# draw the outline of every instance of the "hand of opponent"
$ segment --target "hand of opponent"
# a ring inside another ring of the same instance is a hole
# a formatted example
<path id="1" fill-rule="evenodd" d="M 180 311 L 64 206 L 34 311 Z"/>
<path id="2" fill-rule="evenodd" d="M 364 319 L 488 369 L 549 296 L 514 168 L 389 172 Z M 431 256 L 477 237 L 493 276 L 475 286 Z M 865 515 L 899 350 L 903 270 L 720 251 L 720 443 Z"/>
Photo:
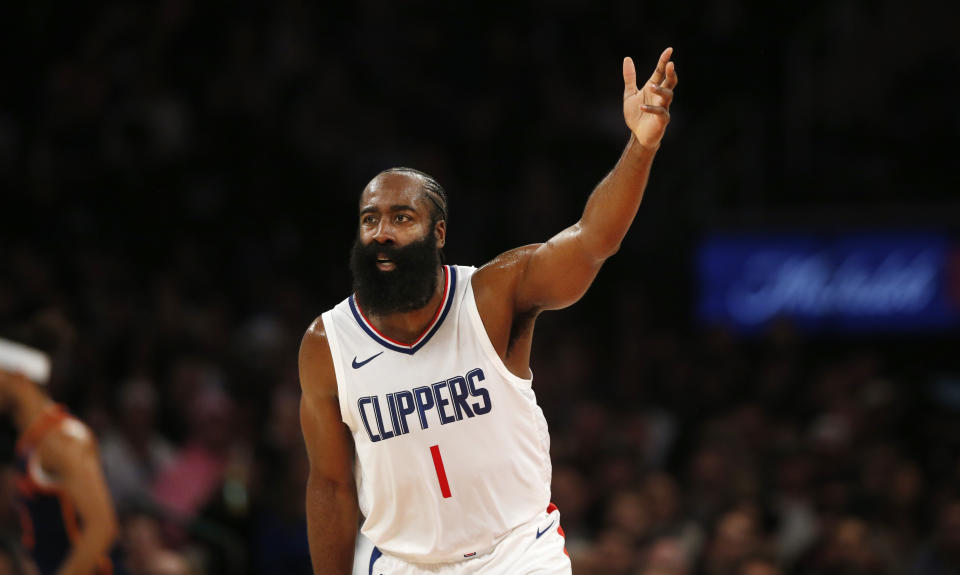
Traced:
<path id="1" fill-rule="evenodd" d="M 663 52 L 653 73 L 647 82 L 639 90 L 636 81 L 636 71 L 634 63 L 630 57 L 626 57 L 623 62 L 623 72 L 624 86 L 623 107 L 625 122 L 642 146 L 653 149 L 658 148 L 666 127 L 670 119 L 669 109 L 673 96 L 673 89 L 679 81 L 671 58 L 673 49 L 668 47 Z"/>

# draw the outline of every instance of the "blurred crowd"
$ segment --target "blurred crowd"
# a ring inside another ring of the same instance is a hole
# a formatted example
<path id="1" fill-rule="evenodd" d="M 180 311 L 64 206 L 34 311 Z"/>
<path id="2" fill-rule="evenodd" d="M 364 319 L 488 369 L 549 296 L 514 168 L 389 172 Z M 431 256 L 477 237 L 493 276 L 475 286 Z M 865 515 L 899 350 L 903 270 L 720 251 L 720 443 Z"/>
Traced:
<path id="1" fill-rule="evenodd" d="M 552 429 L 553 497 L 560 509 L 569 551 L 578 575 L 943 574 L 960 569 L 960 399 L 960 382 L 935 371 L 936 359 L 949 352 L 943 343 L 819 341 L 806 339 L 785 322 L 775 324 L 761 337 L 741 339 L 722 329 L 680 329 L 654 311 L 659 303 L 635 288 L 633 278 L 608 278 L 612 284 L 574 308 L 542 318 L 534 353 L 535 389 Z M 42 342 L 56 357 L 50 393 L 84 419 L 98 435 L 106 477 L 122 522 L 121 545 L 130 574 L 310 573 L 304 507 L 307 463 L 298 424 L 297 344 L 304 326 L 320 308 L 300 287 L 268 282 L 272 305 L 248 313 L 226 292 L 176 281 L 187 275 L 189 259 L 167 262 L 168 271 L 146 280 L 142 290 L 129 283 L 134 269 L 103 252 L 94 252 L 73 266 L 44 252 L 23 250 L 2 269 L 3 334 Z M 15 538 L 17 517 L 4 512 L 4 533 Z"/>
<path id="2" fill-rule="evenodd" d="M 957 451 L 957 404 L 947 391 L 959 382 L 938 380 L 925 355 L 938 352 L 894 344 L 819 343 L 803 340 L 786 321 L 773 326 L 762 338 L 744 342 L 721 330 L 706 330 L 692 336 L 638 328 L 630 316 L 623 318 L 614 352 L 582 358 L 591 338 L 566 333 L 551 362 L 540 356 L 534 369 L 543 384 L 538 395 L 553 423 L 554 498 L 560 508 L 576 573 L 637 575 L 910 574 L 956 573 L 960 566 L 960 458 Z M 606 377 L 591 377 L 591 364 L 613 362 Z M 570 404 L 564 398 L 593 396 L 606 398 Z M 569 386 L 554 396 L 554 382 Z"/>
<path id="3" fill-rule="evenodd" d="M 957 188 L 949 147 L 915 145 L 918 130 L 931 142 L 960 130 L 950 73 L 960 61 L 947 17 L 921 23 L 916 10 L 853 0 L 806 3 L 801 13 L 727 0 L 670 5 L 630 2 L 521 2 L 506 6 L 399 6 L 379 1 L 324 5 L 294 1 L 227 7 L 181 0 L 99 6 L 24 2 L 2 21 L 3 63 L 11 75 L 0 95 L 0 335 L 42 341 L 56 358 L 50 392 L 96 431 L 108 482 L 120 517 L 124 568 L 133 575 L 310 573 L 303 500 L 307 465 L 298 423 L 297 347 L 308 322 L 350 293 L 347 259 L 359 191 L 379 170 L 402 163 L 434 174 L 450 193 L 449 260 L 478 266 L 504 249 L 545 238 L 575 221 L 590 189 L 613 164 L 628 135 L 620 117 L 620 60 L 630 53 L 642 69 L 667 43 L 676 46 L 680 84 L 671 125 L 635 228 L 582 303 L 539 320 L 533 363 L 536 391 L 551 427 L 555 499 L 577 575 L 947 574 L 960 572 L 960 367 L 945 337 L 809 338 L 782 321 L 751 339 L 696 322 L 689 313 L 694 294 L 688 254 L 714 212 L 899 200 L 904 194 L 933 207 Z M 903 92 L 918 77 L 938 86 L 929 105 L 906 117 Z M 16 516 L 6 506 L 0 512 L 5 540 L 16 537 Z M 879 37 L 906 38 L 874 58 Z M 848 74 L 880 84 L 847 82 Z M 2 501 L 12 496 L 7 472 Z"/>

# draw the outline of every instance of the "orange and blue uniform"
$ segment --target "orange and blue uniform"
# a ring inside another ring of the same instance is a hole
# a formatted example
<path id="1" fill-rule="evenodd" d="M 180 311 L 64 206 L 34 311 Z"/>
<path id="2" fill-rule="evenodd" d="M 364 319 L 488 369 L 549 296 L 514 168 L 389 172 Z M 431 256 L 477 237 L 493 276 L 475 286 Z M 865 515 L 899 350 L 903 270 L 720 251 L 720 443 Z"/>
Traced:
<path id="1" fill-rule="evenodd" d="M 79 537 L 81 525 L 72 499 L 56 480 L 45 473 L 40 465 L 37 455 L 37 449 L 46 436 L 68 421 L 73 419 L 61 405 L 55 404 L 47 408 L 21 435 L 16 443 L 17 467 L 18 472 L 17 487 L 21 504 L 20 511 L 22 542 L 25 549 L 32 555 L 42 575 L 54 574 L 67 557 L 75 540 Z M 98 564 L 97 575 L 110 575 L 114 572 L 109 558 L 103 557 Z"/>

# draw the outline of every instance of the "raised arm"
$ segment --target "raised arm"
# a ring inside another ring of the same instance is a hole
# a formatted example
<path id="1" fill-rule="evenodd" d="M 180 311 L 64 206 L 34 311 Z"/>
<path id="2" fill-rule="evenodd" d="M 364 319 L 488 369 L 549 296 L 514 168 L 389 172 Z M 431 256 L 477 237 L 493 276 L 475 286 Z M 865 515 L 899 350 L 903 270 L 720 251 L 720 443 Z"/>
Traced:
<path id="1" fill-rule="evenodd" d="M 78 521 L 79 532 L 71 544 L 71 550 L 58 571 L 58 575 L 91 575 L 107 559 L 110 548 L 118 534 L 116 515 L 102 471 L 97 445 L 92 433 L 87 427 L 78 421 L 70 419 L 63 423 L 60 428 L 43 440 L 38 448 L 39 459 L 43 468 L 55 474 L 62 488 L 73 502 Z"/>
<path id="2" fill-rule="evenodd" d="M 306 506 L 309 544 L 314 572 L 319 575 L 350 575 L 353 563 L 358 516 L 357 494 L 353 472 L 353 443 L 349 430 L 342 421 L 333 364 L 322 321 L 318 318 L 303 337 L 299 355 L 299 368 L 302 393 L 300 408 L 301 425 L 310 463 L 309 475 L 306 492 Z"/>
<path id="3" fill-rule="evenodd" d="M 512 302 L 512 316 L 541 310 L 563 308 L 579 300 L 591 284 L 603 262 L 617 251 L 635 216 L 644 193 L 653 160 L 669 120 L 669 108 L 678 79 L 671 57 L 673 48 L 667 48 L 662 54 L 650 79 L 638 89 L 633 61 L 629 57 L 623 60 L 624 95 L 623 108 L 625 121 L 631 132 L 631 138 L 613 170 L 599 183 L 590 196 L 580 220 L 543 244 L 519 248 L 498 258 L 487 274 L 502 288 L 499 295 Z"/>

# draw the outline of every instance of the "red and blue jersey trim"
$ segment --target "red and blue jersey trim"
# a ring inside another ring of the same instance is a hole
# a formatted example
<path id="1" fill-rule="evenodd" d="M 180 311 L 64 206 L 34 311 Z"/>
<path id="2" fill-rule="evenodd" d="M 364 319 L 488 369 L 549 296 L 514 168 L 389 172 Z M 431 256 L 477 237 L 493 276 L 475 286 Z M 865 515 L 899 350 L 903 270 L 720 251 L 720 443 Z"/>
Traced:
<path id="1" fill-rule="evenodd" d="M 357 303 L 355 294 L 350 297 L 348 301 L 352 313 L 359 326 L 373 339 L 383 346 L 390 350 L 412 355 L 426 344 L 439 329 L 451 308 L 456 287 L 456 269 L 448 265 L 444 265 L 444 291 L 443 298 L 432 321 L 418 338 L 414 342 L 407 344 L 394 340 L 383 334 L 367 319 Z"/>

